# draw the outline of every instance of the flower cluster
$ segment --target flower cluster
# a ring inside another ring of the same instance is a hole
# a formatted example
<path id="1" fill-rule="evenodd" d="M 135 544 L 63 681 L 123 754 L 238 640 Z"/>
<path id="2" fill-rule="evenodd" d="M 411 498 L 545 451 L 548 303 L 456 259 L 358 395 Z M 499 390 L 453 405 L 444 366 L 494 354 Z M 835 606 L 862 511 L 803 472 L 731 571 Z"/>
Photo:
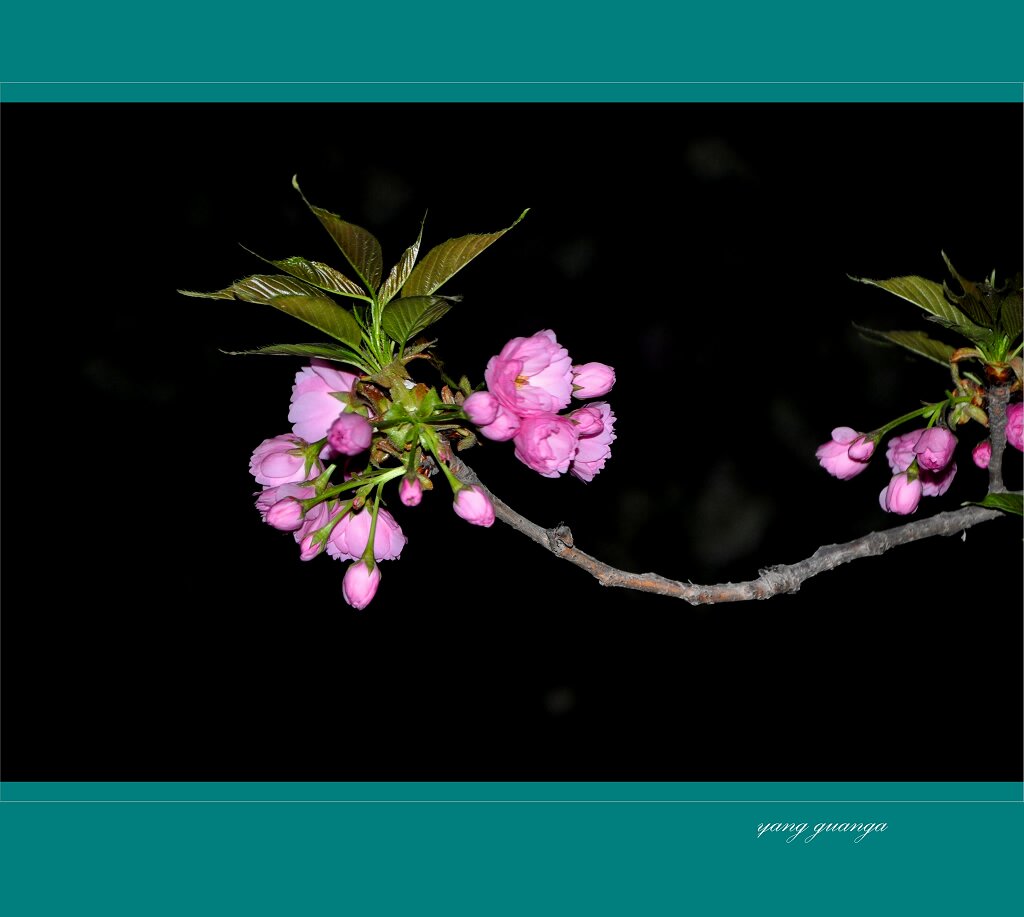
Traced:
<path id="1" fill-rule="evenodd" d="M 880 507 L 887 512 L 906 515 L 916 512 L 922 497 L 942 496 L 949 488 L 958 469 L 953 457 L 958 440 L 948 427 L 935 424 L 949 409 L 951 416 L 988 421 L 984 414 L 957 412 L 956 407 L 967 399 L 952 396 L 947 401 L 928 406 L 898 419 L 880 430 L 864 434 L 846 426 L 834 429 L 830 441 L 818 447 L 816 455 L 821 466 L 832 475 L 843 480 L 851 479 L 866 469 L 883 435 L 890 429 L 911 418 L 929 416 L 931 425 L 888 439 L 885 455 L 893 477 L 879 495 Z M 1019 450 L 1024 450 L 1024 405 L 1018 402 L 1007 407 L 1006 440 Z M 991 443 L 986 438 L 971 451 L 974 464 L 987 469 L 991 455 Z"/>
<path id="2" fill-rule="evenodd" d="M 253 452 L 249 469 L 263 490 L 256 495 L 256 506 L 264 521 L 276 529 L 293 533 L 302 560 L 310 560 L 322 553 L 339 560 L 352 561 L 343 579 L 343 597 L 355 609 L 365 608 L 376 594 L 381 578 L 378 562 L 398 559 L 408 539 L 390 511 L 380 506 L 382 485 L 400 476 L 399 499 L 406 507 L 418 506 L 429 479 L 419 466 L 422 450 L 408 449 L 409 462 L 385 469 L 374 454 L 375 438 L 395 426 L 384 419 L 394 411 L 383 409 L 390 403 L 380 392 L 354 374 L 337 369 L 328 361 L 315 359 L 296 374 L 288 417 L 293 431 L 263 441 Z M 468 487 L 450 477 L 455 493 L 453 508 L 458 515 L 475 525 L 490 526 L 494 520 L 494 510 L 486 494 L 477 487 Z M 430 450 L 440 456 L 444 452 L 435 434 L 430 429 L 418 431 Z M 339 462 L 343 467 L 343 483 L 333 486 L 330 480 Z M 378 438 L 383 454 L 389 454 L 387 443 Z M 391 445 L 390 454 L 405 455 Z M 435 404 L 427 404 L 432 416 Z"/>
<path id="3" fill-rule="evenodd" d="M 498 441 L 514 441 L 516 458 L 543 476 L 554 478 L 567 472 L 588 483 L 601 471 L 610 455 L 616 417 L 607 402 L 595 401 L 563 414 L 573 398 L 583 400 L 601 397 L 611 390 L 615 382 L 613 367 L 596 362 L 574 365 L 566 349 L 560 345 L 551 330 L 543 330 L 531 336 L 513 338 L 488 362 L 485 372 L 486 389 L 472 394 L 462 403 L 465 414 L 486 438 Z"/>

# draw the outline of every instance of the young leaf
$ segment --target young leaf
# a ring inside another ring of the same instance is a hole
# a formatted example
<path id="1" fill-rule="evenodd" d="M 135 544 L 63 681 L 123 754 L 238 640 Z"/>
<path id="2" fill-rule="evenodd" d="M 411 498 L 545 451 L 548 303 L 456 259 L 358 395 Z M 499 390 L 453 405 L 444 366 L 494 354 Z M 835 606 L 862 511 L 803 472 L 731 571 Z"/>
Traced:
<path id="1" fill-rule="evenodd" d="M 449 240 L 431 249 L 413 270 L 402 290 L 404 298 L 432 294 L 444 283 L 524 218 L 530 209 L 526 209 L 508 228 L 489 234 L 473 234 Z"/>
<path id="2" fill-rule="evenodd" d="M 345 344 L 358 349 L 362 339 L 361 329 L 352 314 L 329 298 L 322 295 L 282 295 L 273 297 L 269 300 L 269 304 L 301 320 Z"/>
<path id="3" fill-rule="evenodd" d="M 381 288 L 378 297 L 378 301 L 381 306 L 385 305 L 396 295 L 408 278 L 416 262 L 422 238 L 423 223 L 421 222 L 420 232 L 414 244 L 406 250 L 399 262 L 395 264 Z"/>
<path id="4" fill-rule="evenodd" d="M 999 321 L 1000 325 L 1012 344 L 1022 332 L 1022 325 L 1024 325 L 1024 308 L 1021 291 L 1017 290 L 1006 294 L 1002 300 Z"/>
<path id="5" fill-rule="evenodd" d="M 318 295 L 319 291 L 313 286 L 301 280 L 282 275 L 253 275 L 237 282 L 222 290 L 208 293 L 182 290 L 177 292 L 190 297 L 217 299 L 236 299 L 249 302 L 268 303 L 272 297 L 280 295 Z"/>
<path id="6" fill-rule="evenodd" d="M 1019 515 L 1024 515 L 1024 495 L 1019 492 L 996 492 L 987 494 L 984 499 L 973 504 L 979 506 L 988 507 Z"/>
<path id="7" fill-rule="evenodd" d="M 336 215 L 309 203 L 302 193 L 295 176 L 292 183 L 310 209 L 330 234 L 352 267 L 371 293 L 376 293 L 381 281 L 383 269 L 383 258 L 380 243 L 370 232 L 354 224 L 346 222 Z"/>
<path id="8" fill-rule="evenodd" d="M 860 333 L 869 338 L 891 342 L 919 355 L 945 366 L 949 367 L 949 359 L 955 348 L 945 343 L 929 337 L 923 332 L 914 330 L 910 331 L 880 331 L 859 326 L 853 325 Z"/>
<path id="9" fill-rule="evenodd" d="M 988 340 L 991 336 L 990 330 L 979 326 L 945 298 L 945 291 L 942 285 L 918 276 L 907 276 L 884 280 L 875 280 L 851 276 L 853 280 L 878 287 L 894 294 L 918 306 L 931 314 L 938 323 L 956 330 L 973 342 L 978 343 Z"/>
<path id="10" fill-rule="evenodd" d="M 363 361 L 362 355 L 346 347 L 329 343 L 309 343 L 307 344 L 285 344 L 271 345 L 250 350 L 236 351 L 221 351 L 229 355 L 250 355 L 257 354 L 317 357 L 350 364 L 368 373 L 370 371 Z"/>
<path id="11" fill-rule="evenodd" d="M 339 295 L 369 300 L 365 290 L 356 283 L 335 269 L 325 264 L 295 256 L 290 258 L 279 260 L 267 260 L 276 267 L 323 290 Z"/>
<path id="12" fill-rule="evenodd" d="M 990 302 L 990 298 L 972 282 L 961 276 L 953 266 L 949 258 L 942 252 L 942 257 L 950 273 L 963 290 L 962 294 L 955 294 L 946 282 L 942 283 L 946 299 L 957 307 L 975 322 L 989 329 L 994 329 L 997 305 Z"/>
<path id="13" fill-rule="evenodd" d="M 386 333 L 402 347 L 410 339 L 438 320 L 451 308 L 453 303 L 450 299 L 436 296 L 421 295 L 423 296 L 409 296 L 394 300 L 382 312 L 382 326 Z"/>

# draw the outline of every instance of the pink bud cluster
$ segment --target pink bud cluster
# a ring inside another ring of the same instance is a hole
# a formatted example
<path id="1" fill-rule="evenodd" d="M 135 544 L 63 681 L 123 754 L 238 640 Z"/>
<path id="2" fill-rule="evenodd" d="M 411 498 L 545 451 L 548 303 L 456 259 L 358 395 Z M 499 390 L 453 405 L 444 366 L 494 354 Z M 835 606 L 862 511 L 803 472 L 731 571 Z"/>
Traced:
<path id="1" fill-rule="evenodd" d="M 543 476 L 553 478 L 568 473 L 588 483 L 603 468 L 611 453 L 616 417 L 607 402 L 593 402 L 563 415 L 573 397 L 581 400 L 601 397 L 611 390 L 615 382 L 614 368 L 602 363 L 573 364 L 567 350 L 559 344 L 553 331 L 543 330 L 531 336 L 513 338 L 488 362 L 485 372 L 486 389 L 468 396 L 463 405 L 466 416 L 478 427 L 482 435 L 496 441 L 514 441 L 516 458 Z"/>
<path id="2" fill-rule="evenodd" d="M 940 496 L 947 491 L 958 469 L 952 458 L 957 442 L 955 435 L 947 428 L 935 426 L 916 430 L 889 439 L 885 455 L 894 475 L 878 499 L 883 510 L 903 515 L 915 513 L 923 496 Z M 866 468 L 876 449 L 879 436 L 872 434 L 864 434 L 846 426 L 832 430 L 832 440 L 818 447 L 816 455 L 822 467 L 836 478 L 847 480 L 859 474 Z"/>
<path id="3" fill-rule="evenodd" d="M 339 456 L 354 457 L 366 452 L 373 443 L 374 430 L 370 420 L 354 409 L 357 376 L 337 369 L 327 361 L 314 359 L 311 365 L 300 369 L 295 378 L 288 417 L 293 431 L 263 441 L 253 452 L 249 469 L 263 489 L 256 496 L 256 506 L 265 522 L 278 530 L 291 532 L 304 562 L 324 553 L 337 560 L 352 561 L 343 579 L 343 597 L 356 609 L 366 608 L 375 595 L 381 579 L 379 561 L 398 559 L 407 540 L 399 524 L 385 508 L 364 506 L 359 499 L 319 498 L 317 479 L 324 475 L 326 464 Z M 453 508 L 459 516 L 476 525 L 489 526 L 494 522 L 494 509 L 485 492 L 477 487 L 462 487 L 456 493 Z M 422 501 L 423 485 L 413 469 L 403 475 L 398 489 L 401 503 L 414 508 Z M 371 529 L 373 563 L 369 562 Z"/>

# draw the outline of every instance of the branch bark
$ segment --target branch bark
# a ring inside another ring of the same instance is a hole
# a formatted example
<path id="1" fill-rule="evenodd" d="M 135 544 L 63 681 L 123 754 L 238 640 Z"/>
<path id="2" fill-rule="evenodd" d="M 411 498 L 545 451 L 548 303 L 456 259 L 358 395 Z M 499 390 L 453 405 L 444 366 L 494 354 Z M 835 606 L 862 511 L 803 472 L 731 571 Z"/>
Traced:
<path id="1" fill-rule="evenodd" d="M 811 557 L 793 564 L 774 566 L 760 571 L 757 578 L 746 582 L 703 585 L 673 580 L 654 573 L 632 573 L 615 568 L 576 548 L 571 530 L 566 526 L 545 529 L 518 513 L 493 494 L 466 463 L 453 454 L 450 469 L 461 482 L 482 488 L 492 500 L 496 517 L 557 556 L 586 570 L 603 585 L 630 589 L 678 598 L 694 605 L 765 599 L 785 593 L 797 592 L 803 582 L 819 574 L 861 558 L 880 555 L 895 547 L 939 535 L 955 535 L 973 526 L 1006 515 L 998 510 L 974 506 L 944 512 L 882 531 L 874 532 L 850 542 L 819 547 Z"/>

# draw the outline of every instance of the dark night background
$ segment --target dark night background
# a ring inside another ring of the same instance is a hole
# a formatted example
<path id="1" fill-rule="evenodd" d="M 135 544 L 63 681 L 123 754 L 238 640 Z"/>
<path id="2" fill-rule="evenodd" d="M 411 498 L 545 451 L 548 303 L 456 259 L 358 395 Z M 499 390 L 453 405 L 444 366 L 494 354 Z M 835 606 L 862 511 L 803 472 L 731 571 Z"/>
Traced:
<path id="1" fill-rule="evenodd" d="M 944 370 L 862 341 L 850 322 L 881 328 L 926 328 L 919 309 L 846 277 L 943 276 L 942 249 L 966 277 L 1017 272 L 1022 255 L 1020 106 L 1010 105 L 66 105 L 13 105 L 3 108 L 3 777 L 8 780 L 1019 780 L 1021 775 L 1021 525 L 1009 518 L 842 567 L 770 602 L 695 608 L 668 598 L 608 589 L 501 525 L 479 531 L 456 518 L 440 488 L 415 509 L 392 505 L 410 541 L 363 613 L 341 600 L 342 565 L 324 557 L 303 565 L 292 539 L 259 523 L 247 459 L 260 440 L 284 431 L 297 358 L 225 356 L 221 351 L 319 336 L 266 306 L 180 298 L 175 289 L 214 290 L 265 267 L 236 243 L 275 259 L 298 254 L 344 267 L 343 258 L 289 184 L 296 172 L 309 200 L 377 233 L 389 268 L 426 220 L 423 251 L 452 236 L 499 229 L 529 206 L 527 219 L 445 286 L 465 299 L 435 328 L 450 371 L 480 381 L 486 360 L 510 337 L 552 327 L 576 360 L 614 363 L 620 380 L 609 398 L 619 418 L 612 460 L 592 484 L 540 478 L 515 460 L 511 444 L 489 444 L 465 456 L 493 489 L 535 522 L 571 524 L 580 548 L 623 568 L 701 582 L 752 579 L 759 569 L 904 521 L 880 512 L 876 497 L 890 476 L 883 457 L 855 481 L 837 482 L 816 465 L 814 450 L 838 424 L 868 430 L 943 394 Z M 958 477 L 947 497 L 922 503 L 921 516 L 982 496 L 986 480 L 968 458 L 981 428 L 962 430 Z M 1020 487 L 1020 453 L 1008 460 L 1010 484 Z"/>

